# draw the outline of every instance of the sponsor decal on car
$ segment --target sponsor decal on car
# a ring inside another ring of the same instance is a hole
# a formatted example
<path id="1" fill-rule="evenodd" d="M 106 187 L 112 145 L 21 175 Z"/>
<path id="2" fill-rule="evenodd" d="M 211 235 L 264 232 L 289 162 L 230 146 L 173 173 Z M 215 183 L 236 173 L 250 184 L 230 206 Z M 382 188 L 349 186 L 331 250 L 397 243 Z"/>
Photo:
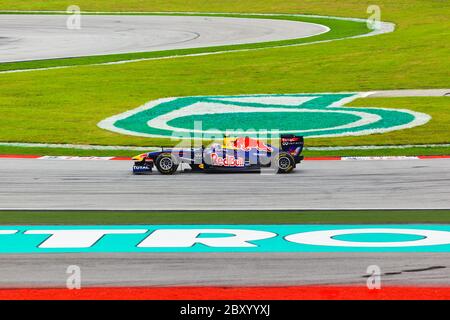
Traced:
<path id="1" fill-rule="evenodd" d="M 0 253 L 47 253 L 70 252 L 450 252 L 450 225 L 281 225 L 136 225 L 132 226 L 0 226 Z"/>
<path id="2" fill-rule="evenodd" d="M 229 147 L 234 148 L 232 147 L 245 151 L 256 150 L 264 152 L 272 152 L 273 148 L 262 141 L 257 139 L 253 139 L 248 137 L 240 137 L 235 139 Z"/>
<path id="3" fill-rule="evenodd" d="M 245 160 L 241 157 L 235 158 L 234 156 L 226 155 L 225 154 L 225 158 L 215 153 L 211 153 L 212 165 L 214 166 L 235 167 L 243 167 L 245 164 Z"/>

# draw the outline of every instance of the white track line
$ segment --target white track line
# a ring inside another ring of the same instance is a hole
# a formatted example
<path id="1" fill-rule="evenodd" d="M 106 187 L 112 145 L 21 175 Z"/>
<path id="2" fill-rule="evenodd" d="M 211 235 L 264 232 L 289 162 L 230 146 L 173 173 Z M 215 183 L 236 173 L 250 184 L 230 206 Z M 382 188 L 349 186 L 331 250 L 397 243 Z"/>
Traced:
<path id="1" fill-rule="evenodd" d="M 317 151 L 332 151 L 337 150 L 335 151 L 346 150 L 370 150 L 391 149 L 395 149 L 418 148 L 431 148 L 446 147 L 450 147 L 450 144 L 412 144 L 408 145 L 377 145 L 355 146 L 340 146 L 332 147 L 334 146 L 318 147 L 305 147 L 306 150 Z"/>
<path id="2" fill-rule="evenodd" d="M 446 159 L 450 159 L 450 155 L 440 155 L 436 156 L 432 155 L 433 156 L 346 156 L 348 157 L 335 156 L 311 157 L 307 157 L 303 160 L 308 161 L 379 161 L 383 161 L 388 160 L 388 161 L 411 160 L 427 160 Z M 82 161 L 107 161 L 111 160 L 118 161 L 129 161 L 133 160 L 129 157 L 125 157 L 87 156 L 51 156 L 29 155 L 4 155 L 0 154 L 0 159 L 21 159 L 44 160 L 59 160 Z"/>
<path id="3" fill-rule="evenodd" d="M 0 142 L 0 146 L 21 147 L 45 148 L 59 148 L 68 149 L 91 150 L 128 150 L 145 151 L 149 151 L 153 149 L 157 149 L 157 147 L 149 147 L 127 146 L 118 146 L 96 145 L 69 144 L 63 144 L 41 143 L 31 143 L 9 142 Z"/>
<path id="4" fill-rule="evenodd" d="M 0 146 L 34 148 L 57 148 L 66 149 L 89 150 L 93 150 L 114 151 L 118 150 L 143 151 L 159 150 L 159 147 L 152 146 L 147 147 L 131 146 L 91 145 L 69 144 L 60 144 L 40 143 L 0 142 Z M 329 151 L 352 150 L 370 150 L 393 149 L 420 148 L 437 148 L 450 147 L 450 144 L 411 144 L 407 145 L 373 145 L 351 146 L 333 146 L 311 147 L 305 147 L 305 150 L 318 151 Z"/>

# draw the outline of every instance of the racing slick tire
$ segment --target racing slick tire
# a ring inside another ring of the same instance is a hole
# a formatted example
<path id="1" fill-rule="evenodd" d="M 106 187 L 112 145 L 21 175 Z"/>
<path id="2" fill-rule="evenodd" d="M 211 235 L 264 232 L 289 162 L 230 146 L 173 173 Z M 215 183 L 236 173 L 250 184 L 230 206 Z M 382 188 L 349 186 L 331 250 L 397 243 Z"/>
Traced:
<path id="1" fill-rule="evenodd" d="M 170 175 L 176 172 L 179 164 L 178 160 L 175 156 L 170 153 L 162 153 L 156 158 L 155 163 L 155 165 L 158 171 L 162 174 L 166 175 Z"/>
<path id="2" fill-rule="evenodd" d="M 296 165 L 295 164 L 295 159 L 289 153 L 283 152 L 279 152 L 274 158 L 272 162 L 272 164 L 275 168 L 277 171 L 277 173 L 288 173 L 292 172 Z"/>

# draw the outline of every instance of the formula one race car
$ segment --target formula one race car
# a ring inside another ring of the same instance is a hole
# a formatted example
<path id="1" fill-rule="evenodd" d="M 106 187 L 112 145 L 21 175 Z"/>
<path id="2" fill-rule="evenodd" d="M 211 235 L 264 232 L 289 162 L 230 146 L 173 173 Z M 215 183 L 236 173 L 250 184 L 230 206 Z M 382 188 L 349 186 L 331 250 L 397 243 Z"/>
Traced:
<path id="1" fill-rule="evenodd" d="M 133 168 L 133 174 L 144 174 L 152 171 L 154 165 L 161 174 L 172 174 L 176 172 L 178 167 L 181 163 L 185 163 L 189 165 L 193 171 L 216 172 L 220 171 L 235 172 L 239 172 L 258 171 L 265 167 L 273 168 L 278 173 L 289 173 L 303 160 L 303 156 L 300 155 L 303 149 L 304 141 L 303 136 L 285 135 L 281 135 L 280 140 L 280 146 L 276 147 L 256 139 L 245 137 L 232 138 L 224 137 L 223 145 L 214 143 L 208 147 L 191 148 L 181 149 L 167 149 L 163 148 L 159 151 L 150 152 L 138 155 L 132 158 L 135 162 Z"/>

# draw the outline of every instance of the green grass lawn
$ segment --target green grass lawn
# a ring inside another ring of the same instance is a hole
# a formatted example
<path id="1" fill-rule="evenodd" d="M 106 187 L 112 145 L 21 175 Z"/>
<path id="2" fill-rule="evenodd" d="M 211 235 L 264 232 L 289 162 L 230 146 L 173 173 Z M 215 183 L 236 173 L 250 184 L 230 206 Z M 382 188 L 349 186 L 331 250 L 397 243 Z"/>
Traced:
<path id="1" fill-rule="evenodd" d="M 376 4 L 380 6 L 383 11 L 389 9 L 392 14 L 400 14 L 411 17 L 418 12 L 425 14 L 436 8 L 448 9 L 448 2 L 444 0 L 429 1 L 425 0 L 396 0 L 395 2 L 387 0 L 380 0 L 375 2 L 368 0 L 342 0 L 338 1 L 322 0 L 292 0 L 288 1 L 276 0 L 267 0 L 263 1 L 255 0 L 174 0 L 170 1 L 162 0 L 143 1 L 139 0 L 77 0 L 76 4 L 84 11 L 97 11 L 101 12 L 110 11 L 118 12 L 135 11 L 139 12 L 154 11 L 219 12 L 256 12 L 279 13 L 317 13 L 318 9 L 322 14 L 333 15 L 340 15 L 344 12 L 351 16 L 363 15 L 369 5 Z M 67 7 L 75 3 L 70 0 L 55 0 L 47 1 L 25 0 L 0 0 L 0 10 L 56 10 L 65 11 Z"/>
<path id="2" fill-rule="evenodd" d="M 408 223 L 440 223 L 445 224 L 450 222 L 450 210 L 353 210 L 349 211 L 202 211 L 198 212 L 192 211 L 139 212 L 133 211 L 0 211 L 0 225 L 40 225 L 44 224 L 59 225 L 90 225 L 100 224 L 104 225 L 119 224 L 328 224 L 359 224 Z"/>
<path id="3" fill-rule="evenodd" d="M 0 141 L 127 145 L 169 145 L 175 143 L 167 140 L 124 136 L 97 128 L 98 121 L 136 107 L 150 100 L 162 97 L 197 95 L 223 95 L 230 94 L 366 91 L 382 89 L 421 88 L 450 88 L 450 46 L 448 40 L 450 33 L 450 5 L 449 1 L 384 0 L 376 2 L 382 7 L 382 20 L 396 22 L 396 32 L 379 36 L 294 47 L 264 49 L 259 51 L 242 52 L 154 61 L 144 61 L 121 65 L 85 66 L 74 68 L 0 75 Z M 215 1 L 210 0 L 186 1 L 84 1 L 76 3 L 84 10 L 97 11 L 171 11 L 307 13 L 356 17 L 367 17 L 366 8 L 370 1 L 285 1 L 279 0 L 257 1 Z M 309 146 L 329 145 L 400 144 L 449 143 L 449 120 L 450 98 L 382 98 L 357 100 L 351 105 L 396 108 L 405 108 L 430 114 L 434 118 L 424 126 L 388 133 L 357 137 L 308 139 Z M 21 2 L 0 0 L 0 10 L 64 10 L 71 1 L 54 1 L 38 2 L 26 0 Z M 434 149 L 434 153 L 449 153 L 445 150 Z"/>

